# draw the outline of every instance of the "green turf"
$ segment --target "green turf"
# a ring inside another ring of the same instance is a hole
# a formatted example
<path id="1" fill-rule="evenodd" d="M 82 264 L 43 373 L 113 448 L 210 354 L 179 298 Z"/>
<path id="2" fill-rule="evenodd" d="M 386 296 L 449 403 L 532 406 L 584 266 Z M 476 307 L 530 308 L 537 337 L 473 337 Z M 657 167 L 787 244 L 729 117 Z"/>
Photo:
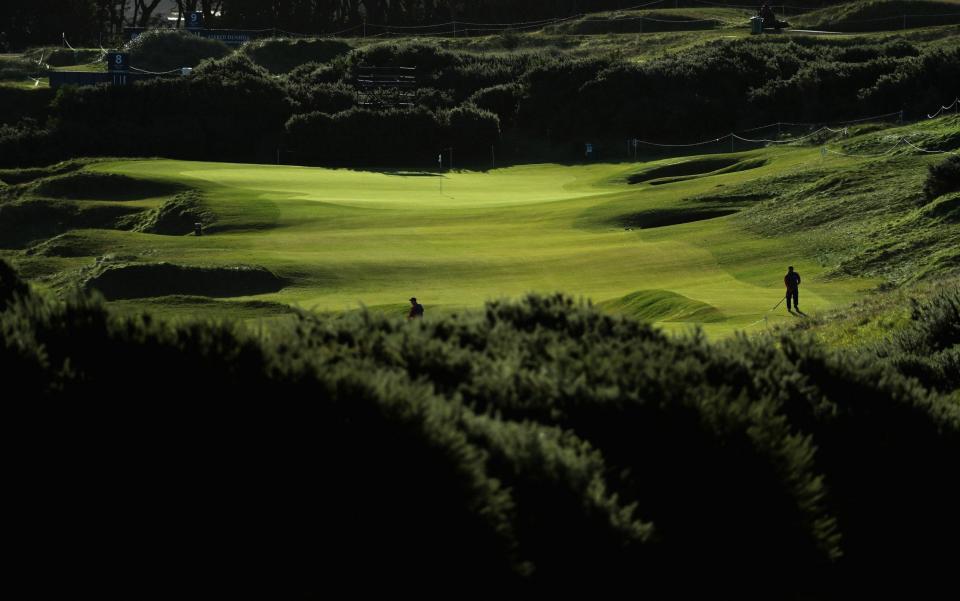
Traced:
<path id="1" fill-rule="evenodd" d="M 529 291 L 562 292 L 592 300 L 613 312 L 623 312 L 679 329 L 701 324 L 708 333 L 719 335 L 794 319 L 784 312 L 768 312 L 781 296 L 783 271 L 792 262 L 804 276 L 802 306 L 811 313 L 846 303 L 874 282 L 863 279 L 821 279 L 827 268 L 813 261 L 800 241 L 751 234 L 734 215 L 651 228 L 624 227 L 618 219 L 640 211 L 688 210 L 687 198 L 820 161 L 816 148 L 792 148 L 742 153 L 731 158 L 756 161 L 759 167 L 660 185 L 628 184 L 629 176 L 679 159 L 650 164 L 530 165 L 480 172 L 458 172 L 439 175 L 151 160 L 103 162 L 86 169 L 197 188 L 216 219 L 209 236 L 164 236 L 112 230 L 74 230 L 68 246 L 90 257 L 24 257 L 20 262 L 43 261 L 40 273 L 74 269 L 78 264 L 106 254 L 132 261 L 165 261 L 196 265 L 265 265 L 290 284 L 280 292 L 254 298 L 319 311 L 349 311 L 364 305 L 398 313 L 408 297 L 416 295 L 432 314 L 475 307 L 490 299 L 517 296 Z M 168 308 L 190 312 L 191 300 L 179 298 Z M 237 306 L 236 317 L 249 318 L 257 306 Z M 133 202 L 145 208 L 161 204 L 163 198 Z M 230 300 L 217 302 L 216 310 L 230 315 Z M 207 313 L 212 306 L 196 304 L 197 313 Z M 144 306 L 156 306 L 164 301 L 143 301 Z"/>
<path id="2" fill-rule="evenodd" d="M 113 229 L 78 229 L 12 254 L 22 272 L 42 287 L 61 288 L 89 273 L 96 260 L 123 264 L 162 261 L 189 266 L 261 265 L 285 282 L 280 292 L 213 301 L 187 296 L 122 301 L 121 309 L 152 308 L 170 314 L 284 320 L 284 305 L 323 313 L 368 309 L 402 316 L 409 296 L 418 296 L 429 316 L 479 307 L 485 300 L 559 291 L 595 302 L 609 312 L 629 314 L 679 331 L 697 325 L 716 336 L 789 324 L 798 318 L 775 306 L 782 296 L 782 275 L 790 263 L 802 274 L 801 305 L 810 316 L 846 305 L 883 281 L 906 281 L 954 262 L 960 238 L 953 195 L 923 206 L 921 190 L 927 165 L 942 159 L 901 143 L 884 156 L 855 157 L 821 153 L 820 145 L 794 146 L 636 163 L 569 165 L 544 164 L 441 174 L 154 160 L 103 160 L 47 170 L 5 172 L 14 202 L 73 203 L 83 210 L 148 211 L 168 203 L 185 189 L 195 189 L 208 236 L 163 235 L 124 230 L 123 217 Z M 957 116 L 901 127 L 867 127 L 826 141 L 831 152 L 875 155 L 891 147 L 890 140 L 905 136 L 921 147 L 956 147 Z M 97 182 L 103 198 L 46 199 L 74 180 Z M 132 186 L 126 195 L 112 194 L 117 183 Z"/>

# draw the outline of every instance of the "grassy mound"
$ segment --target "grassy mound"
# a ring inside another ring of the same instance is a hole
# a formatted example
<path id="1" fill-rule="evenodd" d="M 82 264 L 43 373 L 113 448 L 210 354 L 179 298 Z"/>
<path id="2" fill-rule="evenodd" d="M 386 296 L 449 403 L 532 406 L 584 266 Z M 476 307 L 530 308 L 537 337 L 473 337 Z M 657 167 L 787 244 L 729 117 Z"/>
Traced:
<path id="1" fill-rule="evenodd" d="M 155 297 L 171 295 L 188 295 L 218 297 L 246 296 L 276 292 L 284 288 L 285 282 L 263 267 L 252 266 L 208 267 L 191 266 L 166 263 L 104 263 L 99 264 L 82 275 L 82 286 L 88 290 L 97 290 L 110 300 Z"/>
<path id="2" fill-rule="evenodd" d="M 23 53 L 24 57 L 31 60 L 35 63 L 41 60 L 45 64 L 55 67 L 62 67 L 88 64 L 103 58 L 103 53 L 98 49 L 82 49 L 72 50 L 68 48 L 58 47 L 42 47 L 38 48 L 34 48 Z"/>
<path id="3" fill-rule="evenodd" d="M 0 80 L 11 80 L 22 81 L 29 76 L 37 76 L 47 71 L 47 66 L 37 63 L 36 59 L 32 60 L 24 57 L 5 55 L 0 55 Z"/>
<path id="4" fill-rule="evenodd" d="M 122 229 L 122 222 L 140 209 L 115 205 L 97 204 L 86 206 L 67 201 L 44 199 L 24 199 L 0 204 L 0 248 L 24 248 L 39 240 L 43 240 L 74 229 L 87 228 L 110 229 Z"/>
<path id="5" fill-rule="evenodd" d="M 76 172 L 47 178 L 34 183 L 33 193 L 43 197 L 84 200 L 130 201 L 172 195 L 184 189 L 184 187 L 170 182 L 153 181 L 114 174 L 85 172 Z"/>
<path id="6" fill-rule="evenodd" d="M 700 302 L 670 291 L 660 290 L 643 290 L 626 295 L 623 297 L 598 303 L 597 307 L 608 312 L 631 316 L 642 321 L 655 322 L 707 322 L 719 320 L 723 317 L 720 311 L 707 303 Z"/>
<path id="7" fill-rule="evenodd" d="M 948 223 L 955 224 L 960 223 L 960 192 L 953 193 L 944 195 L 925 205 L 922 209 L 923 215 L 931 219 L 938 219 Z"/>
<path id="8" fill-rule="evenodd" d="M 78 232 L 66 232 L 32 246 L 26 250 L 26 255 L 48 257 L 81 257 L 94 256 L 102 252 L 102 244 L 97 241 Z"/>
<path id="9" fill-rule="evenodd" d="M 862 0 L 855 2 L 845 2 L 805 14 L 795 19 L 796 24 L 802 28 L 852 32 L 863 32 L 893 30 L 916 27 L 922 27 L 960 23 L 960 4 L 953 2 L 926 0 Z"/>
<path id="10" fill-rule="evenodd" d="M 656 167 L 628 176 L 627 181 L 631 184 L 636 184 L 648 182 L 654 185 L 679 181 L 690 176 L 698 176 L 746 170 L 761 167 L 767 163 L 763 159 L 744 160 L 732 158 L 703 158 L 695 160 L 690 160 Z"/>
<path id="11" fill-rule="evenodd" d="M 149 71 L 164 72 L 187 67 L 196 67 L 202 60 L 222 58 L 232 53 L 230 49 L 224 42 L 199 37 L 183 31 L 158 29 L 145 32 L 127 44 L 125 49 L 130 53 L 130 66 Z"/>
<path id="12" fill-rule="evenodd" d="M 616 225 L 626 228 L 637 228 L 648 229 L 696 222 L 730 215 L 736 213 L 739 209 L 711 208 L 692 206 L 681 208 L 675 208 L 653 209 L 617 217 L 615 221 Z"/>
<path id="13" fill-rule="evenodd" d="M 292 39 L 281 38 L 275 39 L 258 40 L 244 45 L 242 52 L 255 63 L 265 68 L 272 73 L 287 73 L 299 66 L 309 63 L 326 63 L 338 57 L 348 55 L 352 50 L 352 46 L 343 41 L 326 39 Z"/>
<path id="14" fill-rule="evenodd" d="M 132 229 L 139 232 L 168 235 L 182 235 L 192 233 L 197 222 L 206 226 L 214 222 L 214 215 L 204 205 L 198 193 L 191 191 L 181 193 L 166 201 L 156 209 L 152 209 L 140 215 Z"/>
<path id="15" fill-rule="evenodd" d="M 623 13 L 612 13 L 604 15 L 591 15 L 575 21 L 547 28 L 553 33 L 582 35 L 667 32 L 708 30 L 717 28 L 724 24 L 723 20 L 711 17 L 697 10 L 650 11 Z"/>
<path id="16" fill-rule="evenodd" d="M 91 159 L 72 159 L 43 167 L 12 169 L 0 169 L 0 180 L 7 184 L 14 185 L 32 182 L 32 181 L 64 174 L 76 171 L 93 162 Z"/>

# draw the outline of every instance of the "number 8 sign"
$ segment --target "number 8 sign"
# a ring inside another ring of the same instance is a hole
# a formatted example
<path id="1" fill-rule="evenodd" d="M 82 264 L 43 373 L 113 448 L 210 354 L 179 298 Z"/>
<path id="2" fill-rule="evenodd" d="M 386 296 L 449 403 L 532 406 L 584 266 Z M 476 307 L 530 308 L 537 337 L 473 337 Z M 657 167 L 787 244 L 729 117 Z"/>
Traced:
<path id="1" fill-rule="evenodd" d="M 128 71 L 128 54 L 117 52 L 108 53 L 108 71 Z"/>

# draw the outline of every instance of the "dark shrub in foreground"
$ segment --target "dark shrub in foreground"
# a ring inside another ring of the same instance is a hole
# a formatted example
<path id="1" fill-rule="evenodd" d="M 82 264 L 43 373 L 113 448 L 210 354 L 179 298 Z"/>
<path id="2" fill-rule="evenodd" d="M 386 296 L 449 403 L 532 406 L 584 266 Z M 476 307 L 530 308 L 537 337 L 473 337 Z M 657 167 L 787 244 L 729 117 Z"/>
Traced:
<path id="1" fill-rule="evenodd" d="M 69 583 L 105 583 L 199 589 L 321 594 L 332 587 L 389 585 L 433 594 L 469 582 L 472 590 L 634 586 L 679 593 L 705 591 L 715 598 L 823 598 L 851 586 L 871 588 L 870 575 L 882 570 L 885 586 L 909 583 L 924 593 L 948 582 L 953 555 L 945 553 L 960 531 L 953 477 L 960 469 L 960 410 L 954 401 L 928 392 L 890 366 L 825 351 L 804 339 L 735 339 L 715 346 L 697 338 L 674 339 L 636 321 L 604 315 L 558 296 L 490 303 L 482 313 L 409 324 L 370 314 L 325 319 L 304 315 L 285 332 L 262 341 L 231 325 L 201 323 L 169 325 L 146 316 L 117 317 L 95 300 L 78 296 L 61 303 L 34 296 L 8 303 L 22 286 L 5 264 L 0 267 L 0 299 L 9 299 L 0 317 L 0 362 L 7 370 L 3 385 L 22 394 L 8 408 L 18 446 L 29 450 L 11 476 L 17 513 L 37 525 L 19 546 L 32 565 L 62 568 Z M 955 311 L 943 318 L 955 328 Z"/>

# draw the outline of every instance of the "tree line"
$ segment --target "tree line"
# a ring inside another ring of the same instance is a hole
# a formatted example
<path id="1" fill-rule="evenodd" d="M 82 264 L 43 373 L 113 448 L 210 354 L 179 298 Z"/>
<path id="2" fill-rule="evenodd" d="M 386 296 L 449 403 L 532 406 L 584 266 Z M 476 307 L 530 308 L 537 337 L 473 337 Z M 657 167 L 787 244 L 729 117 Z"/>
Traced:
<path id="1" fill-rule="evenodd" d="M 286 152 L 285 163 L 394 164 L 401 158 L 407 166 L 435 164 L 439 149 L 455 146 L 460 157 L 486 160 L 494 144 L 498 156 L 508 161 L 534 159 L 571 160 L 581 156 L 585 141 L 601 148 L 620 149 L 627 138 L 668 143 L 691 143 L 778 121 L 828 122 L 894 113 L 913 120 L 956 94 L 951 84 L 960 78 L 960 49 L 924 49 L 898 38 L 879 40 L 755 39 L 717 42 L 636 65 L 608 56 L 574 58 L 555 53 L 527 52 L 480 54 L 446 48 L 429 41 L 383 43 L 355 48 L 340 40 L 264 40 L 231 55 L 223 44 L 182 35 L 197 46 L 180 58 L 200 63 L 191 76 L 140 82 L 129 88 L 63 88 L 54 100 L 0 129 L 0 165 L 15 166 L 39 164 L 79 155 L 156 155 L 207 160 L 275 161 L 278 150 Z M 399 108 L 365 102 L 357 82 L 361 65 L 416 66 L 418 88 Z M 157 71 L 195 64 L 167 63 L 170 38 L 181 34 L 160 32 L 142 37 L 131 51 L 135 64 Z M 22 105 L 24 90 L 0 92 L 0 105 Z"/>
<path id="2" fill-rule="evenodd" d="M 27 47 L 58 43 L 64 33 L 73 45 L 108 45 L 105 40 L 118 39 L 125 27 L 173 26 L 180 28 L 187 13 L 201 11 L 207 26 L 216 28 L 259 29 L 275 28 L 295 32 L 318 34 L 357 28 L 351 35 L 362 35 L 362 24 L 369 23 L 371 34 L 376 34 L 375 25 L 405 26 L 438 24 L 456 20 L 478 23 L 513 23 L 565 17 L 576 14 L 621 9 L 645 3 L 640 0 L 443 0 L 275 0 L 268 2 L 257 0 L 174 0 L 180 20 L 170 22 L 165 19 L 172 3 L 161 0 L 34 0 L 14 4 L 0 14 L 0 51 L 18 51 Z M 662 0 L 663 8 L 704 5 L 696 0 Z M 828 0 L 794 0 L 790 3 L 813 7 L 838 3 Z"/>

